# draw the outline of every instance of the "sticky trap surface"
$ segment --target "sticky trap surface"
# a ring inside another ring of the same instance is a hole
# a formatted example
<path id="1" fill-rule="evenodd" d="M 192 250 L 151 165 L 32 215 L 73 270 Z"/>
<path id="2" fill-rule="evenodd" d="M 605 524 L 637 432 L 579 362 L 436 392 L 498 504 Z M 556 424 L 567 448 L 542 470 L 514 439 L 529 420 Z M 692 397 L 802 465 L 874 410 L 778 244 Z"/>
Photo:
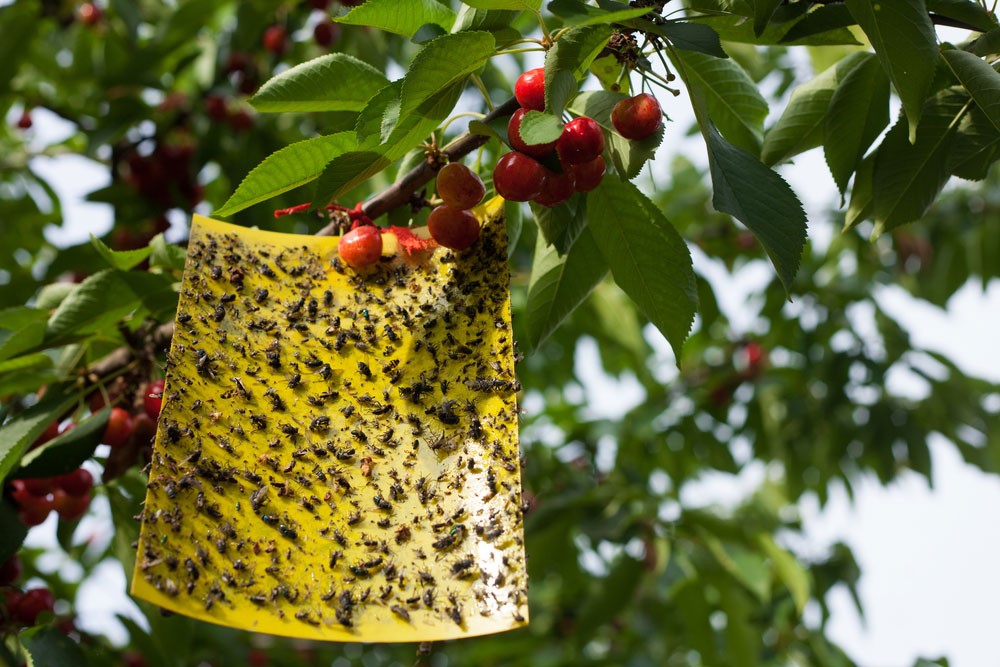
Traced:
<path id="1" fill-rule="evenodd" d="M 512 336 L 502 203 L 494 202 L 477 211 L 484 223 L 481 239 L 469 250 L 458 254 L 442 248 L 408 257 L 400 253 L 358 273 L 337 260 L 337 239 L 263 232 L 195 216 L 168 365 L 167 380 L 144 510 L 132 594 L 169 610 L 215 623 L 265 633 L 338 641 L 393 642 L 452 639 L 512 629 L 528 622 Z"/>

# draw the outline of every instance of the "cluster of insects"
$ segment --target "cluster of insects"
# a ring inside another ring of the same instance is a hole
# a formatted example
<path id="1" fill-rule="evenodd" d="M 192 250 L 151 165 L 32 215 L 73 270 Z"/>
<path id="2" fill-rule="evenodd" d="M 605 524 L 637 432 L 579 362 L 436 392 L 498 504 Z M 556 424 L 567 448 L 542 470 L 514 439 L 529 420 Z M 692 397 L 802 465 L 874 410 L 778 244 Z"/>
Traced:
<path id="1" fill-rule="evenodd" d="M 525 620 L 527 606 L 514 371 L 515 347 L 511 335 L 503 225 L 487 225 L 478 245 L 459 255 L 440 248 L 424 261 L 386 260 L 360 274 L 342 264 L 324 240 L 268 234 L 264 241 L 246 240 L 231 225 L 193 227 L 172 346 L 168 355 L 167 384 L 142 519 L 136 577 L 161 604 L 177 610 L 253 610 L 253 618 L 360 633 L 395 625 L 448 628 L 451 636 L 490 626 L 502 629 Z"/>

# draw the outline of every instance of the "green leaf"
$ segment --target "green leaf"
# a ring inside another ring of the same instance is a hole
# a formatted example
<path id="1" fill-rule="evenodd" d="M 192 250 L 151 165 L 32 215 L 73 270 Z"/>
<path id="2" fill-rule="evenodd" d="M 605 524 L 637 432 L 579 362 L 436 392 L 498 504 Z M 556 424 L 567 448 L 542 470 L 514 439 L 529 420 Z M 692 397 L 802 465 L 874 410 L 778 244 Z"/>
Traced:
<path id="1" fill-rule="evenodd" d="M 438 95 L 480 68 L 495 54 L 495 38 L 488 32 L 477 31 L 444 35 L 429 42 L 415 57 L 403 81 L 400 96 L 399 118 L 403 118 L 414 112 L 427 100 Z"/>
<path id="2" fill-rule="evenodd" d="M 898 93 L 909 124 L 909 139 L 912 143 L 916 138 L 917 128 L 924 102 L 934 75 L 938 52 L 936 37 L 924 0 L 911 0 L 892 2 L 881 0 L 846 0 L 846 5 L 869 39 L 879 59 Z"/>
<path id="3" fill-rule="evenodd" d="M 39 345 L 44 339 L 48 315 L 46 311 L 23 307 L 5 309 L 0 317 L 0 361 L 12 358 Z"/>
<path id="4" fill-rule="evenodd" d="M 40 626 L 23 631 L 20 636 L 21 643 L 28 654 L 29 660 L 28 667 L 86 667 L 87 661 L 79 645 L 67 635 L 54 626 Z"/>
<path id="5" fill-rule="evenodd" d="M 914 142 L 910 144 L 905 134 L 902 119 L 887 133 L 876 154 L 873 177 L 873 217 L 875 223 L 874 236 L 921 217 L 933 202 L 949 177 L 948 154 L 960 121 L 973 103 L 965 91 L 957 87 L 951 87 L 930 98 L 924 106 L 922 120 Z"/>
<path id="6" fill-rule="evenodd" d="M 850 176 L 860 163 L 865 153 L 886 126 L 889 119 L 889 81 L 877 60 L 870 54 L 865 54 L 865 60 L 843 78 L 832 96 L 824 122 L 824 153 L 827 164 L 841 193 L 846 191 Z"/>
<path id="7" fill-rule="evenodd" d="M 545 144 L 556 140 L 561 136 L 563 129 L 563 124 L 559 118 L 551 114 L 532 110 L 527 112 L 523 118 L 518 132 L 525 143 L 529 145 Z"/>
<path id="8" fill-rule="evenodd" d="M 762 35 L 776 9 L 780 5 L 782 0 L 750 0 L 753 10 L 753 23 L 754 33 L 759 36 Z"/>
<path id="9" fill-rule="evenodd" d="M 798 43 L 811 37 L 856 24 L 857 22 L 844 4 L 840 3 L 821 5 L 800 19 L 784 34 L 779 43 L 784 44 Z"/>
<path id="10" fill-rule="evenodd" d="M 317 206 L 330 202 L 381 171 L 419 144 L 445 119 L 454 107 L 463 89 L 462 81 L 457 83 L 426 101 L 414 112 L 400 119 L 385 142 L 371 150 L 353 151 L 334 158 L 327 166 L 317 181 L 312 202 Z"/>
<path id="11" fill-rule="evenodd" d="M 977 2 L 968 0 L 926 0 L 927 10 L 935 14 L 957 20 L 970 25 L 980 31 L 988 31 L 998 26 L 997 21 L 993 13 Z"/>
<path id="12" fill-rule="evenodd" d="M 610 267 L 616 283 L 629 295 L 643 313 L 664 335 L 670 343 L 679 365 L 682 346 L 690 331 L 697 305 L 697 289 L 690 254 L 683 240 L 660 210 L 632 184 L 614 179 L 604 179 L 599 187 L 587 194 L 588 227 Z"/>
<path id="13" fill-rule="evenodd" d="M 792 554 L 777 545 L 769 534 L 760 533 L 757 538 L 757 542 L 763 552 L 770 560 L 775 573 L 791 593 L 797 609 L 801 615 L 810 595 L 810 580 L 808 572 L 801 566 Z"/>
<path id="14" fill-rule="evenodd" d="M 586 227 L 586 199 L 581 195 L 574 195 L 568 202 L 550 208 L 539 205 L 533 202 L 529 204 L 540 232 L 546 243 L 554 246 L 560 255 L 566 254 L 580 233 Z"/>
<path id="15" fill-rule="evenodd" d="M 957 78 L 972 97 L 978 107 L 995 127 L 1000 131 L 1000 74 L 989 65 L 981 59 L 967 52 L 958 50 L 949 50 L 942 53 L 944 59 Z"/>
<path id="16" fill-rule="evenodd" d="M 712 27 L 701 23 L 673 21 L 661 25 L 649 23 L 655 26 L 655 32 L 665 37 L 676 47 L 683 50 L 692 51 L 719 58 L 729 58 L 728 54 L 723 50 L 719 35 Z"/>
<path id="17" fill-rule="evenodd" d="M 0 426 L 0 483 L 4 480 L 9 472 L 18 464 L 23 453 L 41 434 L 45 429 L 77 401 L 77 395 L 63 395 L 61 387 L 53 387 L 41 401 Z"/>
<path id="18" fill-rule="evenodd" d="M 450 30 L 457 15 L 445 6 L 435 0 L 367 0 L 363 4 L 353 9 L 347 15 L 332 18 L 336 22 L 355 25 L 364 25 L 411 37 L 425 24 L 432 23 L 440 26 L 446 30 Z"/>
<path id="19" fill-rule="evenodd" d="M 596 24 L 609 24 L 643 16 L 651 10 L 647 7 L 639 7 L 617 10 L 609 10 L 580 3 L 576 0 L 554 0 L 547 5 L 548 11 L 564 20 L 566 26 L 580 26 Z"/>
<path id="20" fill-rule="evenodd" d="M 713 184 L 713 204 L 718 211 L 732 215 L 744 223 L 763 245 L 776 269 L 787 292 L 791 290 L 792 281 L 797 271 L 806 239 L 806 216 L 798 199 L 784 180 L 749 153 L 729 143 L 712 128 L 707 133 L 710 167 Z"/>
<path id="21" fill-rule="evenodd" d="M 761 603 L 765 603 L 770 599 L 771 575 L 764 556 L 738 543 L 730 541 L 724 541 L 713 535 L 703 530 L 702 537 L 706 545 L 718 563 L 738 581 L 754 594 Z"/>
<path id="22" fill-rule="evenodd" d="M 54 363 L 49 355 L 39 352 L 20 356 L 0 362 L 0 374 L 9 373 L 16 371 L 37 370 L 42 370 L 53 367 Z"/>
<path id="23" fill-rule="evenodd" d="M 579 82 L 588 76 L 590 65 L 604 47 L 613 32 L 608 25 L 589 25 L 572 28 L 561 36 L 547 53 L 545 59 L 545 87 L 546 111 L 557 116 L 561 114 L 569 100 L 576 94 Z"/>
<path id="24" fill-rule="evenodd" d="M 867 59 L 875 60 L 869 53 L 858 52 L 849 55 L 813 78 L 794 89 L 785 110 L 765 136 L 760 161 L 770 166 L 783 162 L 798 154 L 823 144 L 824 123 L 830 103 L 836 89 L 846 76 Z"/>
<path id="25" fill-rule="evenodd" d="M 249 101 L 257 111 L 267 112 L 360 111 L 371 97 L 388 83 L 386 77 L 372 66 L 347 54 L 335 53 L 310 60 L 284 71 L 267 81 Z"/>
<path id="26" fill-rule="evenodd" d="M 630 180 L 637 176 L 647 161 L 653 158 L 657 149 L 661 143 L 665 132 L 665 125 L 661 123 L 660 128 L 652 135 L 640 141 L 633 141 L 621 136 L 614 128 L 611 117 L 614 106 L 627 95 L 608 91 L 587 91 L 577 96 L 568 108 L 574 113 L 592 118 L 604 129 L 607 149 L 612 164 L 623 179 Z"/>
<path id="27" fill-rule="evenodd" d="M 728 141 L 756 156 L 761 152 L 763 123 L 768 111 L 767 103 L 745 71 L 733 59 L 720 59 L 689 51 L 676 52 L 688 78 L 702 90 L 705 96 L 709 116 Z"/>
<path id="28" fill-rule="evenodd" d="M 463 0 L 463 4 L 477 9 L 492 10 L 500 10 L 504 9 L 511 10 L 534 10 L 536 11 L 540 9 L 542 0 Z"/>
<path id="29" fill-rule="evenodd" d="M 147 258 L 151 252 L 151 248 L 147 247 L 132 250 L 118 251 L 114 251 L 107 246 L 99 239 L 91 234 L 90 241 L 92 245 L 103 259 L 113 268 L 124 271 L 127 271 L 135 267 Z"/>
<path id="30" fill-rule="evenodd" d="M 342 132 L 297 142 L 279 150 L 266 158 L 246 176 L 224 205 L 212 214 L 219 216 L 228 216 L 312 181 L 319 177 L 328 163 L 334 158 L 356 148 L 357 142 L 354 132 Z"/>
<path id="31" fill-rule="evenodd" d="M 482 10 L 463 5 L 460 9 L 455 22 L 452 28 L 452 32 L 457 32 L 469 30 L 485 30 L 493 32 L 509 30 L 512 23 L 518 14 L 514 11 L 506 10 Z"/>
<path id="32" fill-rule="evenodd" d="M 45 340 L 49 342 L 57 342 L 74 335 L 90 333 L 121 320 L 138 306 L 139 299 L 129 286 L 128 280 L 123 279 L 123 273 L 112 269 L 106 269 L 90 276 L 81 283 L 59 306 L 48 321 L 45 332 Z"/>
<path id="33" fill-rule="evenodd" d="M 948 170 L 952 174 L 968 180 L 982 180 L 987 176 L 991 166 L 996 160 L 1000 151 L 1000 135 L 994 125 L 978 107 L 973 107 L 961 120 L 950 148 Z"/>
<path id="34" fill-rule="evenodd" d="M 555 247 L 545 243 L 539 228 L 528 291 L 526 310 L 528 341 L 533 349 L 542 344 L 569 314 L 579 306 L 608 272 L 608 265 L 589 230 L 585 227 L 569 248 L 567 253 L 561 256 Z"/>
<path id="35" fill-rule="evenodd" d="M 968 45 L 967 50 L 974 55 L 981 57 L 1000 53 L 1000 28 L 994 28 L 977 38 Z"/>
<path id="36" fill-rule="evenodd" d="M 27 527 L 19 520 L 15 507 L 5 499 L 0 498 L 0 563 L 4 562 L 18 551 L 27 533 Z"/>
<path id="37" fill-rule="evenodd" d="M 873 209 L 873 176 L 875 160 L 874 153 L 862 160 L 855 173 L 851 198 L 845 218 L 844 232 L 848 231 L 862 221 L 870 217 Z"/>
<path id="38" fill-rule="evenodd" d="M 183 270 L 186 258 L 186 250 L 179 245 L 167 243 L 163 234 L 159 233 L 150 242 L 150 247 L 152 250 L 150 257 L 150 265 L 154 267 L 164 267 L 176 270 Z"/>
<path id="39" fill-rule="evenodd" d="M 58 436 L 26 454 L 22 457 L 20 467 L 11 475 L 15 478 L 26 478 L 49 477 L 69 473 L 93 455 L 95 449 L 102 439 L 110 415 L 111 407 L 105 408 L 83 420 L 74 428 Z"/>
<path id="40" fill-rule="evenodd" d="M 36 306 L 40 309 L 48 311 L 57 308 L 60 303 L 77 287 L 77 283 L 65 282 L 55 282 L 44 286 L 39 292 L 36 298 Z"/>

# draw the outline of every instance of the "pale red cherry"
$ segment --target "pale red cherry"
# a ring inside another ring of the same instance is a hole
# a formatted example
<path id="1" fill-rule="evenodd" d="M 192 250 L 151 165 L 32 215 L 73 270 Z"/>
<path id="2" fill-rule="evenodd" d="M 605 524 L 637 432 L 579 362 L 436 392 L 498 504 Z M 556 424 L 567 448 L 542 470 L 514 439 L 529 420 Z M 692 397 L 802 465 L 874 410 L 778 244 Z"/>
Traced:
<path id="1" fill-rule="evenodd" d="M 470 209 L 480 203 L 485 195 L 485 187 L 478 175 L 463 164 L 454 162 L 443 167 L 437 174 L 436 187 L 438 194 L 445 204 L 455 209 L 464 210 Z"/>
<path id="2" fill-rule="evenodd" d="M 363 225 L 343 235 L 338 243 L 338 252 L 341 258 L 351 266 L 355 268 L 361 268 L 377 262 L 381 256 L 383 242 L 379 231 L 376 227 L 369 225 Z"/>
<path id="3" fill-rule="evenodd" d="M 463 210 L 444 205 L 434 208 L 428 218 L 428 226 L 431 236 L 439 245 L 455 250 L 463 250 L 468 248 L 478 239 L 480 232 L 480 224 L 478 218 L 468 210 Z"/>

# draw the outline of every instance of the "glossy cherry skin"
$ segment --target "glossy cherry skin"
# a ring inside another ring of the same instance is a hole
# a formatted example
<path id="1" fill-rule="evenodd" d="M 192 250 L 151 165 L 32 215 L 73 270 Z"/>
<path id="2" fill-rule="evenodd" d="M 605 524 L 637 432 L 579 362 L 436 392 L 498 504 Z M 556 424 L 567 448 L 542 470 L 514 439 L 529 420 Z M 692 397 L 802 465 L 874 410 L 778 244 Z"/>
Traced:
<path id="1" fill-rule="evenodd" d="M 547 207 L 552 207 L 565 202 L 575 193 L 574 182 L 574 178 L 571 172 L 566 172 L 560 173 L 549 171 L 546 177 L 546 185 L 542 192 L 534 200 L 537 204 Z"/>
<path id="2" fill-rule="evenodd" d="M 636 96 L 621 100 L 614 107 L 612 113 L 612 122 L 616 130 L 624 137 L 631 140 L 642 140 L 654 134 L 660 126 L 662 121 L 662 111 L 655 97 L 647 93 L 641 93 Z"/>
<path id="3" fill-rule="evenodd" d="M 338 251 L 342 259 L 355 269 L 370 265 L 378 261 L 381 256 L 383 242 L 379 231 L 376 227 L 369 225 L 363 225 L 343 235 L 338 244 Z"/>
<path id="4" fill-rule="evenodd" d="M 445 204 L 452 208 L 462 210 L 470 209 L 480 203 L 485 195 L 485 187 L 478 175 L 463 164 L 456 162 L 447 165 L 440 170 L 437 175 L 436 186 L 438 194 Z"/>
<path id="5" fill-rule="evenodd" d="M 543 111 L 545 107 L 545 81 L 544 68 L 536 68 L 523 73 L 515 83 L 515 97 L 523 109 Z"/>
<path id="6" fill-rule="evenodd" d="M 132 430 L 132 418 L 130 414 L 122 408 L 116 407 L 111 410 L 109 418 L 102 440 L 102 442 L 114 448 L 125 444 Z"/>
<path id="7" fill-rule="evenodd" d="M 597 187 L 600 183 L 605 173 L 606 165 L 603 156 L 599 156 L 593 160 L 584 163 L 571 165 L 569 171 L 574 175 L 574 186 L 577 192 L 587 192 Z"/>
<path id="8" fill-rule="evenodd" d="M 497 192 L 506 200 L 519 202 L 530 201 L 539 195 L 544 188 L 547 169 L 535 159 L 521 153 L 514 151 L 502 156 L 495 167 L 493 175 L 494 186 Z"/>
<path id="9" fill-rule="evenodd" d="M 563 164 L 569 165 L 589 162 L 600 156 L 604 149 L 605 143 L 603 132 L 598 124 L 592 119 L 585 117 L 579 117 L 566 124 L 561 135 L 557 141 L 556 149 Z"/>
<path id="10" fill-rule="evenodd" d="M 157 420 L 161 410 L 165 383 L 164 379 L 158 379 L 150 383 L 147 387 L 144 396 L 143 404 L 145 413 L 153 420 Z"/>
<path id="11" fill-rule="evenodd" d="M 480 224 L 478 218 L 468 210 L 462 210 L 445 205 L 441 205 L 432 210 L 428 218 L 428 226 L 431 236 L 439 245 L 454 250 L 464 250 L 471 246 L 478 238 L 480 233 Z"/>
<path id="12" fill-rule="evenodd" d="M 556 143 L 555 141 L 543 144 L 530 145 L 524 142 L 520 134 L 520 126 L 523 118 L 529 110 L 522 108 L 514 112 L 508 123 L 508 141 L 513 149 L 530 156 L 538 158 L 543 157 L 549 154 L 555 149 Z"/>

